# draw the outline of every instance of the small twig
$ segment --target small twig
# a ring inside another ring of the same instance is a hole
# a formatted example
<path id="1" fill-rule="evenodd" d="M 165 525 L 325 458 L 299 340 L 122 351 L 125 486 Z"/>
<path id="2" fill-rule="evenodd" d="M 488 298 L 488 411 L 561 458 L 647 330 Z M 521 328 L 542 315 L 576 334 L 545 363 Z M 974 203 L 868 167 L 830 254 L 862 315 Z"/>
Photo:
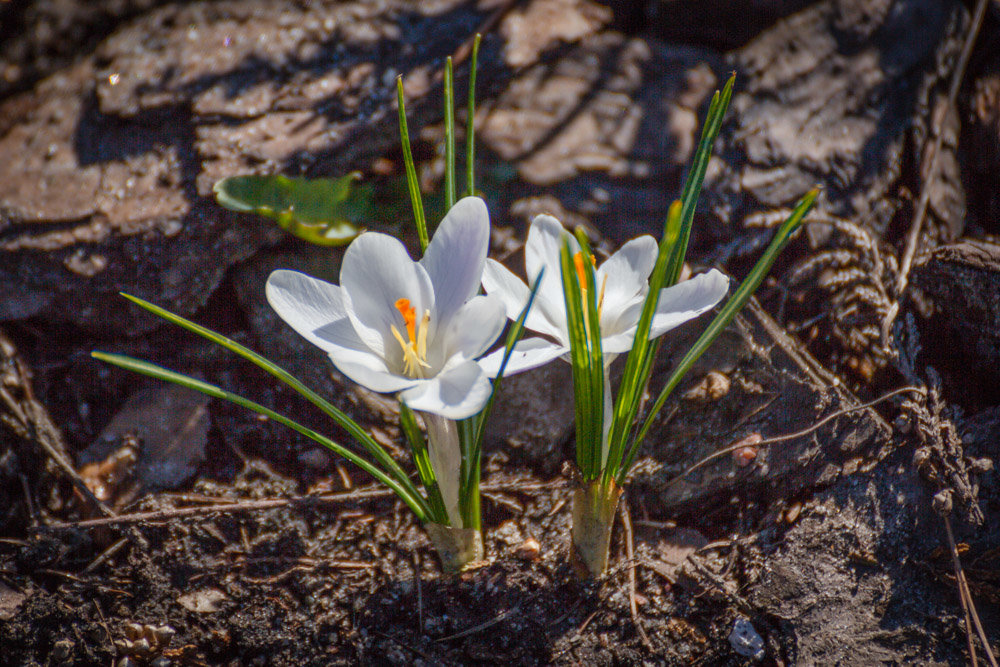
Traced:
<path id="1" fill-rule="evenodd" d="M 117 553 L 124 545 L 128 543 L 129 538 L 125 537 L 118 540 L 100 554 L 88 565 L 81 571 L 81 574 L 86 574 L 91 572 Z"/>
<path id="2" fill-rule="evenodd" d="M 901 299 L 908 282 L 908 277 L 916 252 L 930 198 L 931 186 L 936 175 L 938 159 L 943 143 L 944 131 L 941 126 L 954 111 L 960 86 L 984 17 L 987 4 L 987 0 L 978 0 L 969 30 L 952 74 L 945 107 L 939 118 L 933 118 L 931 130 L 935 137 L 930 147 L 930 157 L 926 175 L 921 186 L 921 194 L 916 207 L 913 221 L 907 236 L 895 288 L 897 299 Z M 887 314 L 882 326 L 882 331 L 888 331 L 899 310 L 898 300 Z"/>
<path id="3" fill-rule="evenodd" d="M 0 398 L 14 416 L 15 420 L 4 420 L 8 423 L 16 420 L 20 435 L 37 443 L 54 463 L 65 473 L 82 496 L 107 517 L 114 517 L 115 513 L 94 495 L 67 457 L 67 448 L 58 429 L 53 422 L 46 409 L 35 397 L 32 386 L 30 373 L 10 340 L 0 330 L 0 354 L 9 359 L 16 372 L 16 383 L 23 395 L 23 400 L 19 401 L 4 387 L 0 384 Z"/>
<path id="4" fill-rule="evenodd" d="M 32 498 L 30 485 L 26 476 L 23 473 L 19 475 L 32 528 L 37 528 L 40 523 L 39 516 L 35 508 L 35 505 Z"/>
<path id="5" fill-rule="evenodd" d="M 181 517 L 208 514 L 219 512 L 225 513 L 266 510 L 298 504 L 310 504 L 318 502 L 340 503 L 355 500 L 387 497 L 394 494 L 388 488 L 368 487 L 346 492 L 286 498 L 241 501 L 229 500 L 219 504 L 187 507 L 119 515 L 105 518 L 50 524 L 47 529 L 81 529 L 120 524 L 160 521 Z M 492 485 L 485 484 L 480 487 L 482 492 L 501 491 L 514 491 L 526 493 L 560 488 L 566 485 L 565 479 L 556 481 L 521 485 L 513 488 L 509 485 L 496 484 Z M 197 502 L 206 502 L 206 499 L 198 498 Z"/>
<path id="6" fill-rule="evenodd" d="M 425 630 L 423 610 L 422 581 L 419 552 L 413 551 L 413 560 L 415 576 L 415 581 L 417 593 L 418 621 L 419 633 L 424 634 Z"/>
<path id="7" fill-rule="evenodd" d="M 653 646 L 642 625 L 638 614 L 636 596 L 636 582 L 633 532 L 627 498 L 623 494 L 619 507 L 625 533 L 626 547 L 626 554 L 628 561 L 628 589 L 631 618 L 638 631 L 642 642 L 645 648 L 652 650 Z"/>
<path id="8" fill-rule="evenodd" d="M 296 504 L 309 504 L 317 502 L 342 502 L 359 499 L 391 496 L 393 491 L 387 489 L 370 489 L 341 493 L 287 498 L 228 502 L 216 505 L 208 505 L 143 512 L 104 518 L 52 524 L 47 528 L 54 529 L 64 529 L 71 528 L 78 529 L 119 524 L 160 521 L 181 517 L 208 514 L 219 512 L 236 512 L 273 509 Z"/>
<path id="9" fill-rule="evenodd" d="M 756 447 L 769 445 L 795 439 L 808 434 L 820 428 L 833 419 L 849 413 L 869 408 L 901 393 L 910 392 L 925 393 L 925 388 L 909 386 L 892 391 L 866 403 L 833 412 L 806 429 L 790 434 L 763 439 L 752 444 Z M 683 472 L 665 483 L 664 488 L 670 487 L 705 465 L 727 454 L 737 451 L 746 447 L 746 443 L 742 443 L 718 450 L 698 461 Z"/>
<path id="10" fill-rule="evenodd" d="M 524 600 L 513 607 L 505 611 L 493 618 L 485 622 L 457 633 L 451 635 L 436 639 L 435 642 L 443 642 L 461 638 L 480 632 L 501 622 L 512 615 L 519 612 Z"/>
<path id="11" fill-rule="evenodd" d="M 599 612 L 601 610 L 596 610 L 588 616 L 577 630 L 573 638 L 574 640 L 582 634 L 586 628 Z"/>
<path id="12" fill-rule="evenodd" d="M 974 644 L 973 628 L 983 646 L 988 661 L 991 667 L 999 667 L 975 607 L 964 571 L 961 564 L 949 517 L 946 513 L 941 515 L 944 521 L 957 583 L 967 631 L 967 640 L 971 664 L 975 667 L 977 663 L 977 655 Z"/>
<path id="13" fill-rule="evenodd" d="M 96 598 L 92 601 L 100 619 L 100 624 L 103 628 L 107 636 L 108 646 L 114 647 L 114 642 L 113 637 L 102 610 Z"/>

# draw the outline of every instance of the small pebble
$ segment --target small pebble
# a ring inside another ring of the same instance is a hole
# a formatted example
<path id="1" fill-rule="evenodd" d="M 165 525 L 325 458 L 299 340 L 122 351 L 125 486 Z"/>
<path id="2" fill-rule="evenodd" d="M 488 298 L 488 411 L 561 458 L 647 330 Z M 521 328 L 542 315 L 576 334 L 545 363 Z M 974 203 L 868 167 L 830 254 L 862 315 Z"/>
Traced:
<path id="1" fill-rule="evenodd" d="M 145 658 L 152 654 L 152 646 L 148 639 L 142 638 L 133 643 L 133 651 L 136 656 L 141 658 Z"/>
<path id="2" fill-rule="evenodd" d="M 728 638 L 731 645 L 736 652 L 740 655 L 758 660 L 762 659 L 765 654 L 764 641 L 749 621 L 739 617 L 734 623 L 733 629 Z"/>
<path id="3" fill-rule="evenodd" d="M 124 627 L 124 634 L 129 640 L 134 641 L 140 638 L 143 634 L 143 625 L 135 622 L 127 622 Z"/>
<path id="4" fill-rule="evenodd" d="M 726 396 L 729 392 L 731 385 L 730 379 L 724 374 L 718 371 L 713 370 L 706 374 L 704 378 L 693 388 L 684 395 L 686 399 L 699 402 L 717 401 Z"/>
<path id="5" fill-rule="evenodd" d="M 53 647 L 51 657 L 53 662 L 61 662 L 69 658 L 73 648 L 73 642 L 67 639 L 56 641 Z"/>
<path id="6" fill-rule="evenodd" d="M 520 545 L 515 550 L 514 555 L 523 560 L 530 561 L 534 561 L 538 559 L 540 555 L 540 545 L 538 541 L 533 538 L 528 538 Z"/>
<path id="7" fill-rule="evenodd" d="M 176 633 L 175 629 L 168 625 L 160 625 L 162 626 L 153 627 L 151 631 L 156 644 L 163 646 L 167 645 Z"/>

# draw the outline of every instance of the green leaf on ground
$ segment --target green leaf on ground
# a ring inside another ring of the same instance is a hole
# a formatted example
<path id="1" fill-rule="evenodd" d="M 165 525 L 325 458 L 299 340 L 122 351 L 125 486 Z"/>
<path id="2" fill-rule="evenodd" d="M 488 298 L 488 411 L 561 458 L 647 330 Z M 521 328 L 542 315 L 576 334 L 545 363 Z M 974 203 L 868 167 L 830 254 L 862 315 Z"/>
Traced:
<path id="1" fill-rule="evenodd" d="M 339 178 L 319 178 L 291 177 L 280 175 L 247 175 L 231 177 L 218 181 L 213 188 L 219 205 L 231 210 L 256 214 L 276 220 L 283 229 L 308 242 L 324 246 L 345 245 L 360 233 L 359 221 L 371 218 L 373 207 L 373 193 L 371 188 L 359 186 L 360 172 L 352 172 Z"/>

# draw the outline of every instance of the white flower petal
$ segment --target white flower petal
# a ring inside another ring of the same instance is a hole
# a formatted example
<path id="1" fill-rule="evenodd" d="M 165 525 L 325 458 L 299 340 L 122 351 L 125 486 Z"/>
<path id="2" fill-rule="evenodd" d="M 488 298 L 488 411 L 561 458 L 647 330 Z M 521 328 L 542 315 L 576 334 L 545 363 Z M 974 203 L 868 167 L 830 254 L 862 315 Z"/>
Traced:
<path id="1" fill-rule="evenodd" d="M 719 271 L 713 269 L 706 273 L 697 275 L 690 279 L 661 291 L 656 313 L 654 316 L 650 334 L 650 338 L 658 337 L 667 331 L 701 314 L 715 306 L 726 295 L 729 285 L 729 278 Z"/>
<path id="2" fill-rule="evenodd" d="M 412 387 L 420 381 L 393 373 L 386 365 L 385 361 L 376 355 L 357 352 L 351 354 L 343 348 L 329 354 L 331 360 L 339 371 L 353 381 L 373 391 L 382 393 L 398 391 Z"/>
<path id="3" fill-rule="evenodd" d="M 405 401 L 410 408 L 443 416 L 449 419 L 463 419 L 478 413 L 487 401 L 492 390 L 492 386 L 480 367 L 475 361 L 465 361 L 444 370 L 432 379 L 420 381 L 400 394 L 400 400 Z"/>
<path id="4" fill-rule="evenodd" d="M 485 291 L 492 296 L 496 296 L 503 301 L 507 316 L 512 321 L 516 321 L 530 297 L 530 289 L 524 282 L 500 263 L 490 259 L 485 264 L 482 280 Z M 537 297 L 525 321 L 525 328 L 561 339 L 566 336 L 561 329 L 549 319 L 552 307 L 542 308 Z"/>
<path id="5" fill-rule="evenodd" d="M 610 354 L 618 354 L 627 352 L 631 350 L 635 336 L 636 327 L 634 324 L 631 328 L 624 332 L 605 337 L 602 337 L 602 353 L 606 356 Z"/>
<path id="6" fill-rule="evenodd" d="M 478 292 L 489 243 L 489 218 L 485 203 L 479 197 L 465 197 L 457 202 L 449 211 L 436 230 L 420 263 L 427 271 L 433 287 L 439 325 L 445 325 L 464 303 Z"/>
<path id="7" fill-rule="evenodd" d="M 614 319 L 636 295 L 643 294 L 648 290 L 648 279 L 656 261 L 658 246 L 652 236 L 644 235 L 627 242 L 597 269 L 595 278 L 598 291 L 603 289 L 602 326 L 605 318 Z"/>
<path id="8" fill-rule="evenodd" d="M 385 234 L 366 232 L 353 241 L 345 253 L 341 270 L 341 283 L 346 297 L 345 306 L 358 334 L 373 351 L 384 357 L 390 356 L 398 345 L 390 332 L 393 325 L 405 335 L 405 323 L 395 305 L 398 299 L 406 298 L 415 310 L 418 322 L 425 310 L 434 311 L 434 292 L 426 270 L 411 260 L 404 247 L 397 239 Z"/>
<path id="9" fill-rule="evenodd" d="M 614 304 L 614 308 L 606 309 L 601 314 L 601 326 L 602 336 L 606 338 L 629 332 L 635 328 L 641 315 L 645 300 L 645 294 L 639 294 L 622 304 Z"/>
<path id="10" fill-rule="evenodd" d="M 318 330 L 336 320 L 346 320 L 346 312 L 341 287 L 311 277 L 297 271 L 279 270 L 271 273 L 266 283 L 265 294 L 269 303 L 278 315 L 297 332 L 314 344 L 325 349 L 323 337 L 316 334 Z M 356 335 L 356 342 L 364 349 Z M 345 340 L 340 343 L 351 345 Z"/>
<path id="11" fill-rule="evenodd" d="M 548 215 L 538 215 L 532 221 L 525 244 L 525 267 L 529 283 L 533 283 L 543 266 L 545 270 L 536 298 L 554 319 L 553 324 L 560 324 L 560 319 L 556 314 L 562 312 L 561 322 L 565 322 L 565 311 L 560 264 L 560 254 L 564 239 L 568 239 L 573 252 L 579 252 L 579 246 L 575 238 L 567 232 L 556 218 Z"/>
<path id="12" fill-rule="evenodd" d="M 342 351 L 368 355 L 381 359 L 379 355 L 371 350 L 358 335 L 352 323 L 348 317 L 342 317 L 318 328 L 313 332 L 313 336 L 309 337 L 310 341 L 328 353 L 340 355 Z"/>
<path id="13" fill-rule="evenodd" d="M 466 359 L 474 359 L 482 355 L 499 336 L 505 327 L 506 320 L 503 302 L 497 297 L 480 295 L 472 298 L 459 309 L 448 324 L 443 343 L 444 358 L 448 359 L 459 353 Z"/>
<path id="14" fill-rule="evenodd" d="M 540 338 L 535 337 L 521 340 L 515 346 L 504 372 L 504 377 L 541 366 L 569 352 L 569 347 Z M 480 365 L 489 377 L 494 378 L 498 373 L 506 349 L 501 348 L 479 360 Z"/>

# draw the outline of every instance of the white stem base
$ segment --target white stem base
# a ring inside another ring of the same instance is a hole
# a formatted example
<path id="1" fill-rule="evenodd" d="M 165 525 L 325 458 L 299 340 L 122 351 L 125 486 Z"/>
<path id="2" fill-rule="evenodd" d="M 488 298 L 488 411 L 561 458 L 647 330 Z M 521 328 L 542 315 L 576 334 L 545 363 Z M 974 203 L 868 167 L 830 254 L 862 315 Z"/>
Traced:
<path id="1" fill-rule="evenodd" d="M 465 528 L 456 528 L 435 523 L 426 523 L 425 527 L 432 543 L 437 551 L 442 566 L 442 570 L 447 574 L 460 572 L 471 563 L 483 560 L 484 556 L 484 551 L 481 533 L 477 529 Z"/>

